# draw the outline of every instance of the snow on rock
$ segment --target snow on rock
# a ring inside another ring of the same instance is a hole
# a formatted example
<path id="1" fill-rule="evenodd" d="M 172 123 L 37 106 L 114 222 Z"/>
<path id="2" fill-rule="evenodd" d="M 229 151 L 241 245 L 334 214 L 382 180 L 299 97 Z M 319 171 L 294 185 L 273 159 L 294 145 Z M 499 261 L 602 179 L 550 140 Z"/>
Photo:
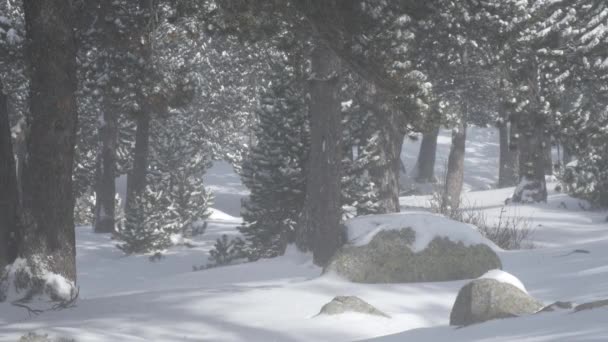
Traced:
<path id="1" fill-rule="evenodd" d="M 363 246 L 368 244 L 378 232 L 389 230 L 399 230 L 408 227 L 415 231 L 416 235 L 415 241 L 411 247 L 413 252 L 417 253 L 425 249 L 430 242 L 436 237 L 446 237 L 453 242 L 461 242 L 466 246 L 470 246 L 480 244 L 484 244 L 495 250 L 502 250 L 492 242 L 481 235 L 475 226 L 451 220 L 443 216 L 422 211 L 413 211 L 392 214 L 374 215 L 358 217 L 350 220 L 346 223 L 349 242 L 356 246 Z"/>
<path id="2" fill-rule="evenodd" d="M 525 293 L 528 293 L 524 285 L 518 278 L 511 274 L 507 272 L 497 269 L 491 270 L 486 273 L 477 279 L 491 279 L 496 280 L 500 282 L 512 285 L 516 287 Z"/>

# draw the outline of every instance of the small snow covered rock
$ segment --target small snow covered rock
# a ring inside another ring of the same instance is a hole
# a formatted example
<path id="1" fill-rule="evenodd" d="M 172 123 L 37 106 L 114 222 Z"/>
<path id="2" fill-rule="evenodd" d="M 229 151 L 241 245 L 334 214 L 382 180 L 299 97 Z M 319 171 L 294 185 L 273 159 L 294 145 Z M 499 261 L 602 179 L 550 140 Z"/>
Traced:
<path id="1" fill-rule="evenodd" d="M 493 279 L 505 283 L 510 284 L 518 288 L 523 292 L 528 293 L 524 285 L 518 278 L 511 274 L 507 272 L 498 269 L 494 269 L 487 272 L 478 279 Z"/>
<path id="2" fill-rule="evenodd" d="M 479 278 L 467 284 L 460 290 L 458 294 L 450 315 L 450 325 L 459 326 L 464 326 L 496 319 L 506 318 L 535 313 L 543 308 L 543 304 L 509 282 L 500 281 L 495 279 Z"/>
<path id="3" fill-rule="evenodd" d="M 350 312 L 354 312 L 385 317 L 390 318 L 391 317 L 376 308 L 370 304 L 355 296 L 337 296 L 330 302 L 324 305 L 318 315 L 326 314 L 324 315 L 336 315 L 345 313 Z"/>
<path id="4" fill-rule="evenodd" d="M 362 283 L 401 283 L 446 281 L 476 278 L 488 271 L 502 267 L 501 261 L 494 251 L 495 245 L 483 238 L 474 226 L 450 220 L 442 216 L 426 213 L 410 213 L 379 215 L 360 217 L 347 222 L 349 242 L 336 253 L 323 272 L 334 272 L 350 281 Z"/>

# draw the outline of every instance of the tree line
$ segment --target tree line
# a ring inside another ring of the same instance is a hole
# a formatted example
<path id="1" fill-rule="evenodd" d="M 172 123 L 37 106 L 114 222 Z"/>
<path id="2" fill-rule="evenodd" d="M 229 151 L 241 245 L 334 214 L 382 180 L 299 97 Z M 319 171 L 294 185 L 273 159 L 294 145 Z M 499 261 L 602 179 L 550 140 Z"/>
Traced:
<path id="1" fill-rule="evenodd" d="M 597 0 L 549 2 L 539 0 L 475 1 L 270 0 L 188 1 L 163 0 L 65 1 L 41 2 L 26 0 L 0 3 L 0 78 L 5 93 L 0 98 L 0 234 L 0 266 L 24 258 L 34 274 L 57 273 L 76 283 L 74 223 L 91 223 L 97 233 L 113 233 L 126 253 L 141 253 L 170 246 L 170 234 L 195 235 L 198 221 L 207 217 L 212 198 L 201 178 L 213 159 L 231 160 L 252 194 L 243 204 L 243 254 L 251 259 L 281 255 L 288 244 L 295 243 L 301 250 L 312 251 L 316 264 L 324 265 L 345 241 L 342 223 L 348 216 L 399 211 L 402 142 L 416 131 L 423 135 L 414 177 L 419 182 L 434 182 L 435 152 L 439 127 L 452 128 L 452 141 L 443 193 L 446 208 L 458 208 L 463 184 L 467 127 L 496 125 L 500 138 L 499 187 L 515 186 L 513 202 L 541 202 L 547 200 L 546 174 L 553 171 L 551 148 L 558 145 L 564 152 L 558 175 L 567 191 L 601 205 L 608 204 L 605 142 L 608 4 Z M 117 202 L 116 178 L 127 174 L 125 205 Z M 30 283 L 28 291 L 44 291 Z"/>

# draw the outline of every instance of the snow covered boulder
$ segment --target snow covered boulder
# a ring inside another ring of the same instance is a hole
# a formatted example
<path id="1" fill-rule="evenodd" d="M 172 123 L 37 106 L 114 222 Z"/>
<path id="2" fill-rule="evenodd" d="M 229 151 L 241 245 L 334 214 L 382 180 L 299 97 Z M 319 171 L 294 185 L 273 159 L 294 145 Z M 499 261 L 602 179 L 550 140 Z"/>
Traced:
<path id="1" fill-rule="evenodd" d="M 474 226 L 450 220 L 442 216 L 424 212 L 408 212 L 396 214 L 374 215 L 355 218 L 346 223 L 349 243 L 339 249 L 323 272 L 334 272 L 351 281 L 361 283 L 402 283 L 447 281 L 476 278 L 489 270 L 503 267 L 493 248 L 497 248 L 491 241 L 484 239 Z"/>
<path id="2" fill-rule="evenodd" d="M 354 312 L 378 316 L 389 318 L 389 316 L 363 300 L 358 297 L 354 296 L 337 296 L 330 302 L 324 305 L 318 315 L 335 315 L 350 312 Z"/>
<path id="3" fill-rule="evenodd" d="M 536 313 L 543 308 L 543 304 L 529 295 L 521 282 L 515 277 L 505 272 L 497 270 L 493 270 L 466 285 L 460 290 L 458 294 L 450 315 L 450 325 L 459 326 L 464 326 L 496 319 L 507 318 Z"/>

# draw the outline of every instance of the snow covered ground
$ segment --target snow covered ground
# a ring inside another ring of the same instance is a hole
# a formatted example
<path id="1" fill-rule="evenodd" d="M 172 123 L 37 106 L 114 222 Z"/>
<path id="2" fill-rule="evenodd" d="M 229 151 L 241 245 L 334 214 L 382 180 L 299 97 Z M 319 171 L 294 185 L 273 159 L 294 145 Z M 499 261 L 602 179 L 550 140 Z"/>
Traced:
<path id="1" fill-rule="evenodd" d="M 192 247 L 175 247 L 160 260 L 153 262 L 146 256 L 124 256 L 107 236 L 93 234 L 88 226 L 77 229 L 78 276 L 80 299 L 75 307 L 31 317 L 23 309 L 0 303 L 0 341 L 15 341 L 28 331 L 75 338 L 80 341 L 347 341 L 377 338 L 384 341 L 608 341 L 608 309 L 599 309 L 573 314 L 560 312 L 489 322 L 457 330 L 448 326 L 449 314 L 457 293 L 466 281 L 436 283 L 368 285 L 350 283 L 331 275 L 320 276 L 321 270 L 312 264 L 310 256 L 291 250 L 284 257 L 252 263 L 192 272 L 192 266 L 204 264 L 215 239 L 222 234 L 233 234 L 240 221 L 238 217 L 239 200 L 247 193 L 227 164 L 221 163 L 211 170 L 205 181 L 217 192 L 216 208 L 210 220 L 207 232 Z M 507 206 L 507 213 L 530 217 L 535 232 L 532 238 L 537 249 L 499 252 L 505 270 L 521 280 L 530 294 L 548 304 L 558 300 L 581 302 L 608 298 L 608 212 L 588 211 L 585 203 L 551 190 L 549 204 L 526 206 Z M 497 139 L 493 129 L 470 134 L 472 142 L 468 143 L 465 183 L 469 189 L 486 189 L 496 182 Z M 322 306 L 338 295 L 356 295 L 391 316 L 387 318 L 354 314 L 326 317 L 315 317 Z M 490 219 L 496 219 L 513 189 L 467 192 L 465 201 L 485 212 Z M 404 210 L 428 206 L 428 196 L 401 198 Z M 409 142 L 405 149 L 406 165 L 412 166 L 418 147 Z M 449 145 L 445 148 L 445 139 L 450 135 L 444 132 L 440 141 L 438 168 L 447 156 Z M 576 249 L 584 249 L 590 253 L 569 253 Z"/>

